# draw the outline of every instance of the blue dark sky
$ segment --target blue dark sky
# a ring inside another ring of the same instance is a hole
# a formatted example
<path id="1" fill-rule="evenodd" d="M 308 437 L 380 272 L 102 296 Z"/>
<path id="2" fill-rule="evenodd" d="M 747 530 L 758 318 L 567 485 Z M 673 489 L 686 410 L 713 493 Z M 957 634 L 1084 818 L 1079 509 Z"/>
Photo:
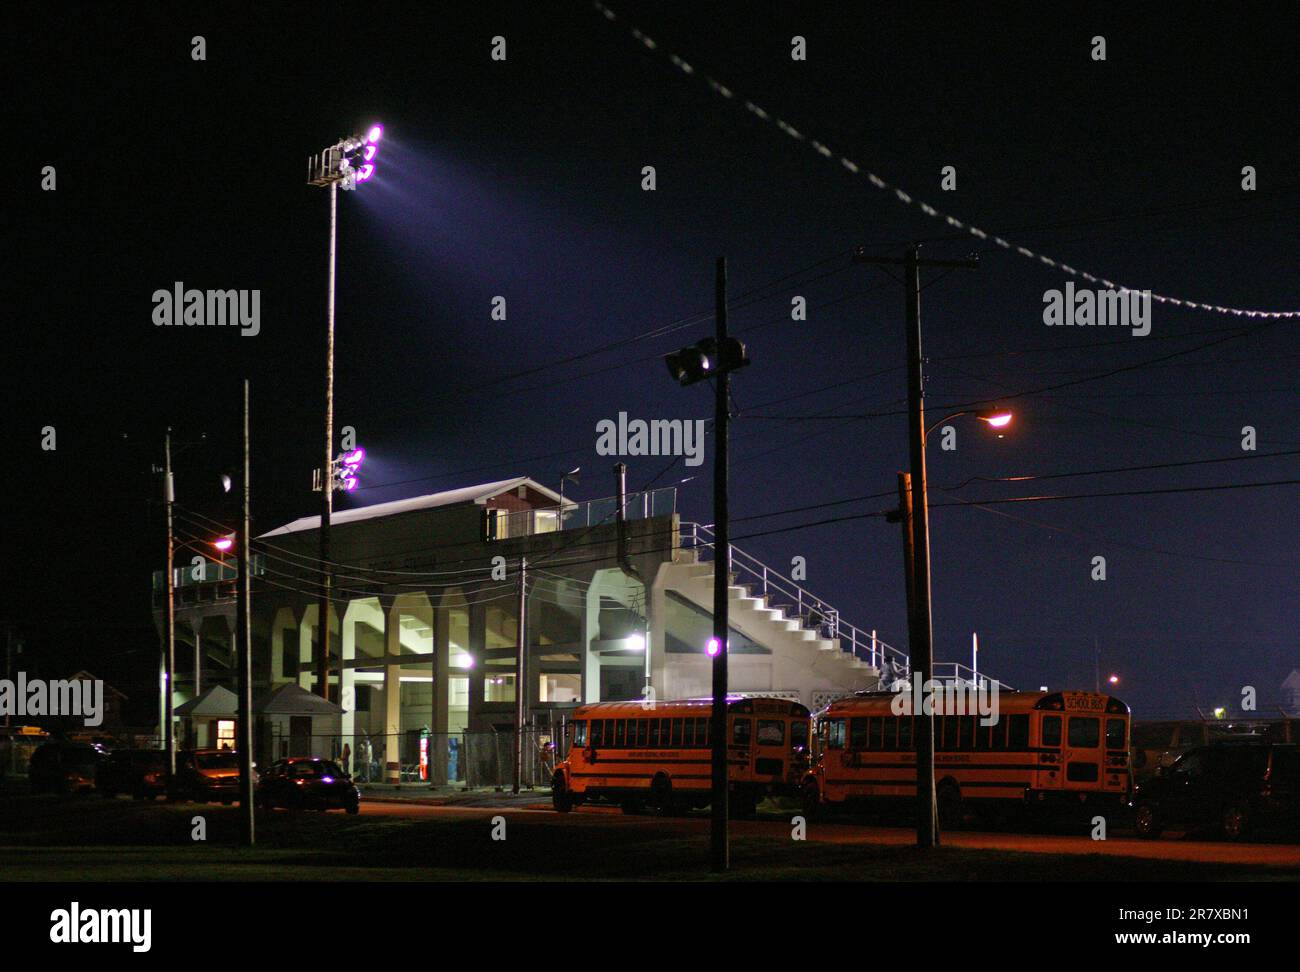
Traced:
<path id="1" fill-rule="evenodd" d="M 1059 5 L 1038 17 L 1011 5 L 619 4 L 617 24 L 579 3 L 402 7 L 327 4 L 157 9 L 108 4 L 49 13 L 11 38 L 21 163 L 6 186 L 23 224 L 10 304 L 11 433 L 23 470 L 10 478 L 4 613 L 51 664 L 90 668 L 147 694 L 155 660 L 147 577 L 162 559 L 155 463 L 167 424 L 183 439 L 209 438 L 177 459 L 179 500 L 219 518 L 230 515 L 215 478 L 236 461 L 239 379 L 252 378 L 255 404 L 255 519 L 263 529 L 316 510 L 309 477 L 320 450 L 327 194 L 303 185 L 306 156 L 378 119 L 387 127 L 375 181 L 340 198 L 336 422 L 355 426 L 372 459 L 354 502 L 367 503 L 526 473 L 554 487 L 564 469 L 583 466 L 580 499 L 611 493 L 613 459 L 595 455 L 596 423 L 610 417 L 709 418 L 710 392 L 671 383 L 657 356 L 710 333 L 714 257 L 729 258 L 734 330 L 748 342 L 754 364 L 734 379 L 733 508 L 735 537 L 885 509 L 888 497 L 760 520 L 760 514 L 890 491 L 906 460 L 903 288 L 887 274 L 847 259 L 858 243 L 895 256 L 914 239 L 937 259 L 980 253 L 979 271 L 926 272 L 922 300 L 930 409 L 1139 366 L 1110 377 L 1016 399 L 1017 423 L 1003 440 L 959 419 L 957 451 L 931 450 L 936 656 L 967 661 L 971 631 L 980 632 L 982 667 L 1018 686 L 1092 686 L 1094 641 L 1139 716 L 1234 702 L 1247 684 L 1271 701 L 1298 652 L 1295 486 L 976 507 L 941 504 L 1015 496 L 1176 489 L 1296 478 L 1296 457 L 1242 459 L 1241 427 L 1257 428 L 1258 453 L 1296 451 L 1296 326 L 1155 305 L 1151 336 L 1043 326 L 1043 294 L 1068 278 L 1041 263 L 962 237 L 722 98 L 628 36 L 628 25 L 849 159 L 964 220 L 1101 277 L 1187 299 L 1249 308 L 1298 309 L 1294 109 L 1296 15 Z M 894 644 L 906 644 L 898 527 L 864 517 L 736 541 L 777 568 L 805 556 L 811 589 Z M 261 290 L 262 333 L 153 327 L 150 295 L 173 285 Z M 631 485 L 675 483 L 684 517 L 709 520 L 710 471 L 631 458 Z M 1223 458 L 1231 462 L 1006 484 L 975 479 L 1082 472 Z M 655 339 L 628 340 L 695 314 L 698 322 Z M 792 296 L 808 298 L 808 321 L 789 321 Z M 42 165 L 57 167 L 57 191 L 39 191 Z M 57 452 L 38 449 L 44 425 L 58 428 Z M 791 36 L 807 38 L 807 61 L 791 60 Z M 1241 191 L 1242 166 L 1256 167 L 1258 190 Z M 507 297 L 507 321 L 490 319 L 493 296 Z M 492 36 L 506 37 L 507 60 L 490 60 Z M 1092 557 L 1106 557 L 1107 581 L 1090 580 Z M 642 166 L 656 167 L 657 190 L 641 190 Z M 565 364 L 554 362 L 618 341 L 621 346 Z M 939 188 L 946 165 L 957 168 L 957 191 Z M 206 61 L 191 60 L 192 36 L 205 37 Z M 1095 35 L 1108 43 L 1104 63 L 1089 56 Z M 890 412 L 873 419 L 799 419 Z"/>

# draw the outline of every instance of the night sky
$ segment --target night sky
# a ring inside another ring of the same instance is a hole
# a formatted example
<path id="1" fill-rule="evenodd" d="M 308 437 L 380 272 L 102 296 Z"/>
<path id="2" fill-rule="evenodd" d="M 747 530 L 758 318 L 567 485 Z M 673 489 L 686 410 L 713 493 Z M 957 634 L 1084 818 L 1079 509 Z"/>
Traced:
<path id="1" fill-rule="evenodd" d="M 714 258 L 729 258 L 732 330 L 748 343 L 753 365 L 734 378 L 732 510 L 736 543 L 779 569 L 805 556 L 809 588 L 893 644 L 907 643 L 899 529 L 878 516 L 889 496 L 763 518 L 759 515 L 892 491 L 907 460 L 902 286 L 887 272 L 849 260 L 856 244 L 893 256 L 914 240 L 934 259 L 980 254 L 979 270 L 923 273 L 929 419 L 946 406 L 1124 372 L 1010 400 L 1018 416 L 1005 439 L 958 418 L 956 451 L 930 450 L 936 658 L 968 661 L 971 631 L 980 633 L 981 667 L 1018 687 L 1093 687 L 1095 641 L 1138 718 L 1234 704 L 1251 684 L 1266 708 L 1299 658 L 1295 485 L 968 507 L 956 501 L 1197 487 L 1297 479 L 1297 449 L 1297 320 L 1249 319 L 1155 304 L 1150 335 L 1043 325 L 1043 293 L 1069 280 L 1061 271 L 953 230 L 744 110 L 746 98 L 927 203 L 1038 253 L 1137 289 L 1233 307 L 1297 310 L 1296 11 L 1193 13 L 1172 6 L 1027 8 L 995 5 L 618 3 L 613 24 L 579 0 L 541 4 L 386 4 L 56 5 L 15 17 L 4 45 L 11 73 L 6 302 L 9 469 L 1 620 L 17 624 L 29 646 L 24 667 L 54 677 L 85 667 L 135 696 L 149 716 L 158 659 L 148 582 L 164 558 L 157 464 L 166 427 L 190 446 L 176 456 L 177 501 L 221 520 L 235 514 L 217 479 L 237 464 L 240 380 L 254 385 L 254 526 L 262 531 L 318 509 L 309 484 L 321 450 L 328 192 L 304 185 L 306 157 L 378 120 L 386 126 L 375 180 L 339 198 L 336 426 L 353 425 L 370 456 L 361 489 L 339 505 L 362 504 L 526 474 L 555 488 L 563 471 L 581 464 L 580 500 L 612 493 L 614 459 L 594 453 L 602 418 L 711 418 L 708 386 L 677 387 L 658 357 L 712 332 Z M 260 289 L 262 332 L 153 326 L 151 294 L 180 282 L 199 289 Z M 697 469 L 629 458 L 632 487 L 677 483 L 684 518 L 710 520 L 710 460 Z M 982 481 L 1210 460 L 1231 461 L 1010 483 Z M 789 319 L 793 296 L 807 297 L 808 320 Z M 792 36 L 807 38 L 807 60 L 791 60 Z M 942 167 L 956 167 L 957 190 L 940 189 Z M 57 190 L 41 191 L 42 167 L 55 166 Z M 57 429 L 57 450 L 40 449 L 42 427 Z M 1107 580 L 1091 580 L 1092 557 L 1106 557 Z M 495 295 L 507 297 L 507 320 L 490 319 Z M 493 36 L 506 38 L 507 60 L 490 59 Z M 731 101 L 709 89 L 705 74 L 735 90 Z M 1242 191 L 1244 165 L 1256 167 L 1258 189 Z M 644 165 L 656 167 L 656 191 L 641 190 Z M 629 35 L 634 24 L 659 45 L 653 52 Z M 667 60 L 672 52 L 697 68 L 687 77 Z M 1240 445 L 1246 425 L 1258 430 L 1254 453 Z M 206 61 L 191 59 L 193 36 L 205 38 Z M 1106 61 L 1091 58 L 1096 35 L 1106 37 Z"/>

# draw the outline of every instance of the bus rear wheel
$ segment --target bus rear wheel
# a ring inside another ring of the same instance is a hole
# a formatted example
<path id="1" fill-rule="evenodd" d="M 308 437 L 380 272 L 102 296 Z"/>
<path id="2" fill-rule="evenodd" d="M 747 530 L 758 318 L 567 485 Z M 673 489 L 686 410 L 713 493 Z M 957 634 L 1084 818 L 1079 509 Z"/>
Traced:
<path id="1" fill-rule="evenodd" d="M 822 809 L 819 789 L 816 781 L 810 780 L 805 782 L 801 790 L 801 810 L 806 822 L 813 822 L 821 816 Z"/>
<path id="2" fill-rule="evenodd" d="M 672 815 L 675 809 L 671 781 L 666 774 L 660 773 L 653 780 L 651 786 L 651 804 L 659 815 L 666 816 Z"/>
<path id="3" fill-rule="evenodd" d="M 569 813 L 573 807 L 573 798 L 562 773 L 556 773 L 552 781 L 552 797 L 553 809 L 560 813 Z"/>

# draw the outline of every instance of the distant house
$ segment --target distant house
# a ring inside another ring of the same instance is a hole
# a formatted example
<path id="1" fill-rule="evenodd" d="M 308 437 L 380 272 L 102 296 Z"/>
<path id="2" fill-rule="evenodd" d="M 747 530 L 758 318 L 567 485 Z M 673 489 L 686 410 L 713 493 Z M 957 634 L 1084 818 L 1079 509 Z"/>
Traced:
<path id="1" fill-rule="evenodd" d="M 1294 669 L 1281 684 L 1281 705 L 1289 716 L 1300 717 L 1300 669 Z"/>
<path id="2" fill-rule="evenodd" d="M 122 711 L 128 696 L 104 682 L 103 689 L 101 721 L 99 725 L 92 727 L 86 726 L 84 717 L 76 715 L 50 716 L 34 720 L 44 728 L 58 730 L 71 733 L 110 733 L 123 727 Z M 68 682 L 87 681 L 94 682 L 99 680 L 91 673 L 81 669 L 67 678 Z"/>

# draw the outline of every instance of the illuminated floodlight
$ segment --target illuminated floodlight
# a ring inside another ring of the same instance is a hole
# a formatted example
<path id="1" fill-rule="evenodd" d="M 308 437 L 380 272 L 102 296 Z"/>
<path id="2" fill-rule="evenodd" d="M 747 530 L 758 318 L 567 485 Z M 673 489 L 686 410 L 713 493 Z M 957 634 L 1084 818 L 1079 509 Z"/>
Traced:
<path id="1" fill-rule="evenodd" d="M 1108 682 L 1112 685 L 1117 685 L 1120 680 L 1119 676 L 1116 674 L 1111 674 L 1108 679 Z"/>
<path id="2" fill-rule="evenodd" d="M 340 484 L 340 490 L 347 492 L 354 491 L 358 485 L 358 479 L 353 475 L 349 474 L 345 474 L 341 477 Z"/>
<path id="3" fill-rule="evenodd" d="M 717 656 L 720 651 L 720 641 L 715 637 L 708 639 L 706 650 L 709 656 Z"/>
<path id="4" fill-rule="evenodd" d="M 233 534 L 219 538 L 212 542 L 212 546 L 221 552 L 225 552 L 229 550 L 233 547 L 234 541 Z"/>
<path id="5" fill-rule="evenodd" d="M 365 455 L 364 449 L 358 448 L 343 455 L 341 459 L 343 465 L 349 467 L 356 467 L 360 465 L 364 459 Z"/>
<path id="6" fill-rule="evenodd" d="M 377 153 L 377 146 L 372 143 L 365 146 L 362 154 L 363 160 L 368 162 L 374 159 L 374 158 Z"/>
<path id="7" fill-rule="evenodd" d="M 357 172 L 357 181 L 359 182 L 368 180 L 373 175 L 374 169 L 374 165 L 370 163 L 366 163 L 361 166 Z"/>
<path id="8" fill-rule="evenodd" d="M 380 139 L 382 135 L 382 126 L 376 124 L 370 128 L 367 134 L 367 141 L 370 143 L 377 143 Z"/>
<path id="9" fill-rule="evenodd" d="M 625 639 L 626 649 L 631 652 L 644 652 L 646 644 L 644 635 L 636 631 Z"/>

